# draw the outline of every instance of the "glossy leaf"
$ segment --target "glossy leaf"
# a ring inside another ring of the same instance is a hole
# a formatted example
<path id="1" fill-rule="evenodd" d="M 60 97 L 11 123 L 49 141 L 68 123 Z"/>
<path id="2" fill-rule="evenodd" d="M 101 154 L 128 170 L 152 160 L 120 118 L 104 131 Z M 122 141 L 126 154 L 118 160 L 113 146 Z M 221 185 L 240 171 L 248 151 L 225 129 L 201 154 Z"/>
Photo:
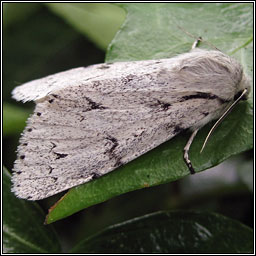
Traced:
<path id="1" fill-rule="evenodd" d="M 175 253 L 179 254 L 186 253 L 192 254 L 207 253 L 253 253 L 253 230 L 238 222 L 220 215 L 212 213 L 200 212 L 190 212 L 174 211 L 172 212 L 161 212 L 147 215 L 124 222 L 110 227 L 101 232 L 96 235 L 84 240 L 72 250 L 72 253 L 110 253 L 114 254 L 127 253 Z"/>
<path id="2" fill-rule="evenodd" d="M 50 226 L 43 225 L 44 221 L 44 214 L 38 204 L 19 199 L 11 192 L 11 185 L 10 174 L 4 167 L 3 170 L 3 243 L 3 252 L 6 253 L 53 253 L 57 253 L 61 251 L 59 242 L 54 229 Z"/>
<path id="3" fill-rule="evenodd" d="M 174 56 L 180 53 L 188 52 L 196 38 L 200 36 L 209 43 L 200 44 L 200 47 L 214 49 L 214 46 L 229 55 L 235 52 L 239 55 L 238 49 L 244 49 L 252 41 L 253 31 L 253 5 L 244 3 L 223 4 L 209 3 L 148 3 L 140 4 L 120 4 L 126 10 L 127 14 L 125 22 L 109 46 L 106 59 L 107 62 L 166 58 Z M 248 56 L 247 64 L 252 64 L 252 56 Z M 252 44 L 249 48 L 252 48 Z"/>

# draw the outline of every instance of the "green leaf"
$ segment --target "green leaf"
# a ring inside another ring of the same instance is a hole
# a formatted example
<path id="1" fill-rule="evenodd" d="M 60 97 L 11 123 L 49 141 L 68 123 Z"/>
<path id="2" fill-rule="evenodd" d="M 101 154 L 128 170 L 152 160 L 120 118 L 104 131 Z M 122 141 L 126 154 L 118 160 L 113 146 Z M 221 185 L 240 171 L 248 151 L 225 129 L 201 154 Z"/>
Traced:
<path id="1" fill-rule="evenodd" d="M 44 218 L 44 214 L 40 207 L 35 203 L 30 202 L 16 198 L 11 191 L 11 185 L 10 174 L 5 167 L 3 170 L 3 243 L 3 253 L 56 253 L 61 251 L 59 243 L 55 232 L 52 226 L 47 226 L 43 225 Z"/>
<path id="2" fill-rule="evenodd" d="M 124 11 L 120 8 L 112 4 L 96 3 L 47 3 L 48 7 L 57 14 L 62 17 L 75 28 L 83 34 L 89 37 L 93 41 L 102 49 L 106 49 L 108 45 L 113 38 L 123 21 L 125 17 Z"/>
<path id="3" fill-rule="evenodd" d="M 165 58 L 174 56 L 180 53 L 188 52 L 196 38 L 200 36 L 205 40 L 227 54 L 231 53 L 239 47 L 252 40 L 253 30 L 253 4 L 241 4 L 237 3 L 233 4 L 197 3 L 148 3 L 142 4 L 120 4 L 127 12 L 127 16 L 125 22 L 110 44 L 106 57 L 106 62 L 153 59 Z M 203 47 L 212 48 L 206 43 Z M 252 55 L 249 59 L 252 60 Z"/>
<path id="4" fill-rule="evenodd" d="M 194 40 L 181 30 L 177 29 L 177 24 L 196 36 L 201 35 L 219 48 L 234 50 L 251 38 L 252 30 L 252 4 L 217 4 L 213 3 L 201 4 L 169 4 L 121 4 L 127 9 L 127 18 L 121 30 L 113 41 L 107 54 L 107 59 L 112 61 L 121 60 L 146 59 L 171 56 L 179 52 L 188 51 Z M 190 135 L 183 133 L 115 171 L 93 181 L 72 189 L 56 204 L 51 209 L 46 222 L 51 223 L 92 205 L 105 201 L 115 196 L 134 190 L 165 183 L 185 177 L 189 172 L 182 158 L 183 149 Z M 202 144 L 212 124 L 209 124 L 199 132 L 192 145 L 190 152 L 190 157 L 196 171 L 198 172 L 214 166 L 231 156 L 247 150 L 253 147 L 253 106 L 252 93 L 250 99 L 246 102 L 241 102 L 223 122 L 214 133 L 203 153 L 199 154 Z M 251 75 L 252 65 L 252 42 L 246 48 L 242 48 L 236 53 Z"/>
<path id="5" fill-rule="evenodd" d="M 253 253 L 253 230 L 246 226 L 238 222 L 218 214 L 201 212 L 190 212 L 175 211 L 171 212 L 161 212 L 147 215 L 137 218 L 109 227 L 101 232 L 83 241 L 72 250 L 72 253 L 110 253 L 114 254 L 127 253 L 187 253 L 191 254 L 208 253 Z"/>
<path id="6" fill-rule="evenodd" d="M 18 134 L 22 132 L 25 126 L 27 118 L 28 118 L 29 114 L 29 112 L 28 111 L 14 105 L 7 103 L 3 103 L 3 135 L 6 136 L 12 135 L 14 134 Z"/>

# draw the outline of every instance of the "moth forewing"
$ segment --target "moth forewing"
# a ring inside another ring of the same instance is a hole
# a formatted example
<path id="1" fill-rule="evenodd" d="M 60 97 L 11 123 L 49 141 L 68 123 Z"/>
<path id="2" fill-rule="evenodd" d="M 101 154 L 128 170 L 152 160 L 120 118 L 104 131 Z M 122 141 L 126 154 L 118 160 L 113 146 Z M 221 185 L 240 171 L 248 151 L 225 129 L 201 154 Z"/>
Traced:
<path id="1" fill-rule="evenodd" d="M 27 101 L 35 100 L 36 106 L 33 115 L 28 119 L 26 127 L 22 135 L 18 149 L 18 157 L 14 164 L 13 183 L 13 191 L 18 197 L 33 200 L 42 199 L 101 176 L 136 158 L 175 136 L 179 133 L 189 128 L 194 131 L 210 121 L 219 117 L 241 89 L 249 86 L 248 81 L 243 73 L 241 65 L 237 61 L 218 51 L 195 50 L 169 59 L 153 60 L 94 65 L 86 68 L 78 68 L 56 74 L 24 84 L 14 89 L 13 96 L 16 100 Z"/>

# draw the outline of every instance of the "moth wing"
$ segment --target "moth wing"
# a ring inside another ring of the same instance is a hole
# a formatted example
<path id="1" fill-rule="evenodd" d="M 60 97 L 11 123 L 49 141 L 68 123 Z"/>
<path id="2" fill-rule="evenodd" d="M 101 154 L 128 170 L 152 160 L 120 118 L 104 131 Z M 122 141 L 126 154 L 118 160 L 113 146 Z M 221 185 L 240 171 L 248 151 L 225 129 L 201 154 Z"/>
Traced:
<path id="1" fill-rule="evenodd" d="M 86 68 L 82 67 L 73 69 L 55 74 L 42 78 L 31 81 L 24 84 L 15 88 L 12 92 L 12 97 L 18 101 L 22 101 L 24 102 L 31 101 L 35 101 L 44 98 L 44 97 L 53 93 L 66 87 L 71 87 L 82 83 L 95 77 L 95 67 L 91 66 Z M 94 71 L 94 72 L 91 72 L 91 67 Z"/>
<path id="2" fill-rule="evenodd" d="M 74 88 L 71 87 L 57 92 L 37 102 L 34 114 L 28 119 L 27 126 L 21 138 L 18 150 L 18 158 L 14 164 L 13 191 L 18 197 L 33 200 L 37 200 L 45 198 L 103 175 L 132 160 L 168 140 L 184 129 L 192 126 L 206 116 L 201 109 L 207 107 L 210 112 L 215 110 L 217 104 L 212 104 L 212 109 L 206 99 L 193 99 L 193 104 L 185 104 L 181 99 L 169 92 L 145 90 L 140 91 L 132 90 L 125 93 L 115 92 L 105 94 L 101 92 L 81 90 L 77 87 L 74 95 Z"/>
<path id="3" fill-rule="evenodd" d="M 103 81 L 103 83 L 108 83 L 105 81 L 109 81 L 115 79 L 126 78 L 128 73 L 131 76 L 136 76 L 145 74 L 149 74 L 157 70 L 159 65 L 163 65 L 163 67 L 169 67 L 175 63 L 172 59 L 167 59 L 162 61 L 149 60 L 145 61 L 123 62 L 98 64 L 86 67 L 82 67 L 76 68 L 66 71 L 61 72 L 28 82 L 15 88 L 12 92 L 12 97 L 18 101 L 23 101 L 23 102 L 40 100 L 47 96 L 55 93 L 56 91 L 63 90 L 66 88 L 80 87 L 88 86 L 88 83 Z M 147 69 L 140 69 L 146 64 Z M 90 90 L 94 90 L 96 89 L 91 87 Z M 102 82 L 100 87 L 102 88 Z"/>
<path id="4" fill-rule="evenodd" d="M 42 199 L 91 180 L 107 173 L 145 153 L 176 135 L 182 130 L 203 124 L 212 119 L 217 113 L 222 111 L 226 103 L 217 96 L 219 88 L 215 86 L 215 79 L 205 85 L 205 79 L 197 80 L 190 79 L 188 84 L 188 68 L 182 68 L 186 63 L 183 56 L 180 60 L 174 59 L 143 61 L 126 63 L 102 64 L 89 67 L 70 70 L 28 83 L 16 88 L 13 92 L 14 99 L 25 101 L 36 100 L 36 106 L 34 114 L 28 119 L 27 126 L 20 140 L 20 144 L 18 148 L 18 158 L 14 163 L 13 190 L 18 197 L 34 200 Z M 182 70 L 184 79 L 181 79 L 181 73 L 176 70 Z M 176 63 L 185 63 L 180 66 Z"/>

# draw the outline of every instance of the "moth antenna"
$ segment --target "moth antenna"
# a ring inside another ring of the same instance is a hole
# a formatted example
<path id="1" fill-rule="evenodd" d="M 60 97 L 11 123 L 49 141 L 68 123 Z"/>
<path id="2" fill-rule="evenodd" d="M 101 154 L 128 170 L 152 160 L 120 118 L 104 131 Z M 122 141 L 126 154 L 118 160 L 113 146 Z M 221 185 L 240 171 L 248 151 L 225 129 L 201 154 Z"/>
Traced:
<path id="1" fill-rule="evenodd" d="M 213 132 L 224 119 L 230 112 L 234 107 L 242 98 L 247 92 L 249 90 L 245 89 L 244 90 L 241 94 L 227 109 L 222 115 L 216 122 L 211 129 L 208 134 L 206 138 L 200 151 L 201 154 L 203 150 L 204 149 L 206 144 Z"/>
<path id="2" fill-rule="evenodd" d="M 214 49 L 218 51 L 223 52 L 215 46 L 209 42 L 207 41 L 202 41 L 204 42 Z"/>
<path id="3" fill-rule="evenodd" d="M 197 41 L 198 39 L 199 38 L 195 36 L 187 31 L 183 28 L 181 26 L 177 25 L 177 27 L 185 33 L 192 38 L 196 39 Z"/>
<path id="4" fill-rule="evenodd" d="M 196 40 L 193 45 L 192 48 L 193 49 L 198 46 L 199 42 L 198 44 L 198 41 L 203 42 L 207 44 L 212 48 L 216 50 L 221 52 L 221 50 L 220 50 L 215 46 L 209 42 L 202 39 L 202 37 L 197 37 L 193 35 L 180 26 L 178 24 L 177 27 L 185 33 L 192 38 L 196 39 Z"/>

